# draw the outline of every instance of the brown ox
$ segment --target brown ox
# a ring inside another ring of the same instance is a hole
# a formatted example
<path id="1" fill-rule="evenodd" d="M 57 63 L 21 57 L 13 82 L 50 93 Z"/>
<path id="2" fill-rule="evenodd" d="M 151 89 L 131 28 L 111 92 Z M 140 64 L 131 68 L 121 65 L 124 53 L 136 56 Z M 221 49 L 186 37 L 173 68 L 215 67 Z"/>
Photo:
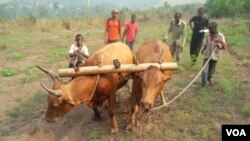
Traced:
<path id="1" fill-rule="evenodd" d="M 147 112 L 151 108 L 153 107 L 154 101 L 157 95 L 161 93 L 163 91 L 165 83 L 169 80 L 171 79 L 172 71 L 168 70 L 166 71 L 162 71 L 158 68 L 151 66 L 148 69 L 142 72 L 138 73 L 134 76 L 132 91 L 132 107 L 131 111 L 130 124 L 129 128 L 134 125 L 135 121 L 135 115 L 138 110 L 139 105 L 141 105 L 143 110 Z M 168 62 L 172 62 L 172 56 L 167 45 L 162 42 L 158 40 L 156 40 L 152 41 L 144 42 L 136 52 L 135 56 L 137 61 L 137 63 L 151 63 Z"/>
<path id="2" fill-rule="evenodd" d="M 46 116 L 47 121 L 52 122 L 57 121 L 59 117 L 61 117 L 65 114 L 72 110 L 77 106 L 87 101 L 89 107 L 93 109 L 95 114 L 95 118 L 100 118 L 100 114 L 97 107 L 102 105 L 104 101 L 108 100 L 108 112 L 111 119 L 111 132 L 114 133 L 118 131 L 117 125 L 115 117 L 115 111 L 116 91 L 123 86 L 126 82 L 122 82 L 120 81 L 117 73 L 113 73 L 100 75 L 99 81 L 97 84 L 97 76 L 91 75 L 93 76 L 81 76 L 77 77 L 66 84 L 62 84 L 59 80 L 57 76 L 50 71 L 47 71 L 39 67 L 38 67 L 46 73 L 50 75 L 54 81 L 53 88 L 51 89 L 47 88 L 46 86 L 42 84 L 43 88 L 49 92 L 48 101 L 48 106 Z M 108 45 L 91 56 L 84 64 L 86 66 L 90 66 L 97 65 L 99 58 L 103 58 L 103 65 L 109 64 L 113 64 L 113 60 L 117 59 L 123 64 L 129 64 L 133 63 L 133 57 L 131 52 L 129 48 L 124 44 L 120 42 L 116 43 Z M 122 77 L 127 77 L 131 74 L 127 73 L 122 73 Z M 93 91 L 94 91 L 96 85 L 96 89 L 94 94 L 92 98 Z"/>

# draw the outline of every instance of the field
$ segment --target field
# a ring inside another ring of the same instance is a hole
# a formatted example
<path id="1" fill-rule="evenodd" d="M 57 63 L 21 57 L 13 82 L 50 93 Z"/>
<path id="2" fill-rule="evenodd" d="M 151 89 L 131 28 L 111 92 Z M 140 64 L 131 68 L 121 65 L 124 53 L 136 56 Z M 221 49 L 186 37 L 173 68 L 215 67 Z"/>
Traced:
<path id="1" fill-rule="evenodd" d="M 157 111 L 153 111 L 141 117 L 134 132 L 125 131 L 123 127 L 126 125 L 126 121 L 129 111 L 129 96 L 128 91 L 125 87 L 118 91 L 117 105 L 116 111 L 119 128 L 119 133 L 115 135 L 109 135 L 109 125 L 110 121 L 105 109 L 102 110 L 103 119 L 97 122 L 92 120 L 93 116 L 92 110 L 85 105 L 82 105 L 68 114 L 55 124 L 47 123 L 44 119 L 47 106 L 46 92 L 41 87 L 39 82 L 43 82 L 48 85 L 53 84 L 49 77 L 38 70 L 35 66 L 38 65 L 55 71 L 59 68 L 64 68 L 68 66 L 67 57 L 68 46 L 73 42 L 75 34 L 80 32 L 84 35 L 86 42 L 91 54 L 104 46 L 103 39 L 103 30 L 104 17 L 96 17 L 85 19 L 71 19 L 65 20 L 49 19 L 45 20 L 33 19 L 23 19 L 12 21 L 1 21 L 0 26 L 0 135 L 0 141 L 7 141 L 11 140 L 24 141 L 30 140 L 43 141 L 47 140 L 64 141 L 92 140 L 99 141 L 105 141 L 109 140 L 114 141 L 149 141 L 153 140 L 158 141 L 218 141 L 221 137 L 221 124 L 250 124 L 250 97 L 249 93 L 250 89 L 249 71 L 250 63 L 249 39 L 250 33 L 250 21 L 238 18 L 232 19 L 217 19 L 220 31 L 224 33 L 227 39 L 229 45 L 229 49 L 225 51 L 215 73 L 212 85 L 202 88 L 200 84 L 200 78 L 192 85 L 184 95 L 167 107 Z M 175 73 L 173 79 L 167 83 L 164 93 L 166 98 L 170 100 L 182 90 L 194 77 L 198 72 L 202 64 L 202 55 L 200 56 L 196 68 L 191 68 L 189 53 L 190 30 L 188 27 L 188 42 L 184 50 L 183 55 L 179 64 L 179 68 Z M 156 15 L 148 17 L 144 15 L 143 18 L 139 18 L 140 30 L 136 45 L 137 49 L 143 41 L 155 39 L 163 39 L 169 23 L 169 18 L 160 18 Z M 158 98 L 157 103 L 162 103 Z"/>

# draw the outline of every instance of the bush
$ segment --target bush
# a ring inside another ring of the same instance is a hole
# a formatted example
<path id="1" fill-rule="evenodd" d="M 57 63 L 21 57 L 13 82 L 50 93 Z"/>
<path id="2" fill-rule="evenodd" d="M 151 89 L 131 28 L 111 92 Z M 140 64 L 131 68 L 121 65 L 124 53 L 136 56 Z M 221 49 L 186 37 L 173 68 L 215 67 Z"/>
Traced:
<path id="1" fill-rule="evenodd" d="M 62 25 L 63 28 L 69 30 L 71 29 L 70 22 L 65 20 L 63 20 Z"/>
<path id="2" fill-rule="evenodd" d="M 0 16 L 0 23 L 5 23 L 6 21 L 6 19 L 4 17 Z"/>
<path id="3" fill-rule="evenodd" d="M 249 11 L 249 0 L 215 0 L 208 0 L 206 4 L 205 5 L 206 10 L 207 8 L 208 14 L 212 17 L 217 17 L 215 18 L 224 17 L 228 17 L 235 16 L 241 14 L 250 12 Z"/>

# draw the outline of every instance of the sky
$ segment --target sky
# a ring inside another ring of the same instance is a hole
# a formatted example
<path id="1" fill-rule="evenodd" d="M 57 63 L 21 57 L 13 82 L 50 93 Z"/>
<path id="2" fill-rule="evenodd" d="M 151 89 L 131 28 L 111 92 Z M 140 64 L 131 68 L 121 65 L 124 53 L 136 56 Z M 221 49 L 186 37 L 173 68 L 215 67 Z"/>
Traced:
<path id="1" fill-rule="evenodd" d="M 10 1 L 8 0 L 0 0 L 0 4 Z"/>
<path id="2" fill-rule="evenodd" d="M 188 4 L 186 3 L 205 3 L 206 0 L 162 0 L 163 2 L 166 1 L 171 5 Z M 9 1 L 10 0 L 0 0 L 0 4 L 2 4 Z M 144 0 L 140 0 L 142 1 Z"/>
<path id="3" fill-rule="evenodd" d="M 166 1 L 171 5 L 177 5 L 181 4 L 194 3 L 204 3 L 207 1 L 205 0 L 164 0 L 162 1 Z"/>

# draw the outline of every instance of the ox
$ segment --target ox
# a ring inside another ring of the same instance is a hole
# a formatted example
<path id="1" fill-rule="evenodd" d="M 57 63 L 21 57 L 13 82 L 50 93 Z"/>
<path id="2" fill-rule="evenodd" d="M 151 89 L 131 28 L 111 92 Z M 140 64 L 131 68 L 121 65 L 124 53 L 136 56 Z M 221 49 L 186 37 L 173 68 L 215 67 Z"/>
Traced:
<path id="1" fill-rule="evenodd" d="M 119 79 L 118 74 L 116 73 L 102 74 L 99 78 L 94 75 L 83 76 L 79 76 L 72 80 L 66 84 L 62 84 L 59 80 L 58 76 L 54 73 L 46 70 L 40 67 L 37 67 L 49 75 L 54 81 L 52 89 L 47 87 L 41 83 L 42 87 L 49 93 L 48 98 L 48 104 L 46 116 L 46 120 L 49 122 L 56 122 L 58 119 L 60 117 L 72 110 L 77 106 L 83 103 L 87 103 L 89 107 L 93 109 L 94 111 L 95 118 L 100 118 L 100 114 L 97 107 L 102 105 L 104 101 L 108 100 L 108 104 L 107 108 L 109 115 L 111 119 L 111 133 L 117 133 L 118 129 L 115 117 L 115 111 L 116 91 L 123 86 L 126 82 Z M 104 65 L 113 64 L 113 60 L 117 59 L 123 64 L 133 64 L 133 57 L 129 47 L 119 41 L 118 43 L 110 44 L 98 51 L 86 60 L 83 66 L 91 66 L 98 65 L 99 61 L 99 58 L 103 58 L 102 64 Z M 130 76 L 129 72 L 120 74 L 125 78 Z"/>
<path id="2" fill-rule="evenodd" d="M 135 115 L 138 110 L 139 106 L 141 105 L 142 110 L 147 112 L 151 108 L 153 107 L 154 101 L 157 95 L 163 92 L 164 86 L 167 81 L 171 79 L 172 74 L 172 70 L 161 71 L 160 69 L 153 66 L 150 66 L 147 70 L 138 73 L 134 75 L 133 85 L 132 90 L 132 105 L 130 119 L 128 128 L 134 127 L 133 126 L 135 122 Z M 172 56 L 167 45 L 162 42 L 158 40 L 153 40 L 155 41 L 148 41 L 143 43 L 137 51 L 136 50 L 135 56 L 137 63 L 155 63 L 168 62 L 172 62 Z"/>

